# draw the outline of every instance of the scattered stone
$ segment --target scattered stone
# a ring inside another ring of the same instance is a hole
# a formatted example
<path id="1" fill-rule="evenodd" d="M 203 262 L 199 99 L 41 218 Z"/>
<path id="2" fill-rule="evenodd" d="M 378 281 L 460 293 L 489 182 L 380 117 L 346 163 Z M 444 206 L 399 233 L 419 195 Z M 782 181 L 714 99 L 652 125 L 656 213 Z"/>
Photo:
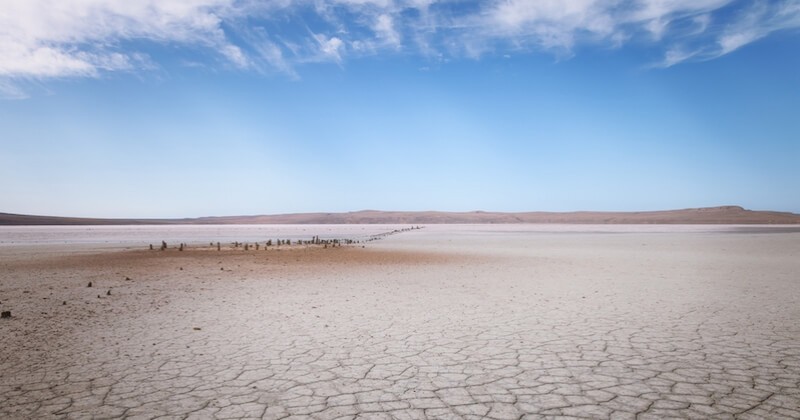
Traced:
<path id="1" fill-rule="evenodd" d="M 108 296 L 112 295 L 111 294 L 111 290 L 109 289 L 106 294 Z"/>
<path id="2" fill-rule="evenodd" d="M 0 318 L 11 318 L 11 311 L 2 311 L 2 313 L 0 313 Z"/>
<path id="3" fill-rule="evenodd" d="M 201 329 L 201 327 L 193 327 L 193 330 L 200 331 Z"/>
<path id="4" fill-rule="evenodd" d="M 87 286 L 88 287 L 90 288 L 93 287 L 93 283 L 90 281 Z"/>
<path id="5" fill-rule="evenodd" d="M 131 281 L 131 278 L 126 276 L 125 279 L 127 281 Z"/>
<path id="6" fill-rule="evenodd" d="M 68 302 L 64 301 L 63 300 L 62 305 L 67 305 L 67 303 Z"/>

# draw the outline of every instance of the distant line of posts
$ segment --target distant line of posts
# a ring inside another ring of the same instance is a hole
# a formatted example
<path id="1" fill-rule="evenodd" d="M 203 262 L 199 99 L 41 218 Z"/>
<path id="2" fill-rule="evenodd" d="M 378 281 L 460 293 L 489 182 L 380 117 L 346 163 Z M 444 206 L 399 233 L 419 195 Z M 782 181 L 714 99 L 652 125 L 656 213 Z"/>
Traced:
<path id="1" fill-rule="evenodd" d="M 308 240 L 299 239 L 293 242 L 291 239 L 277 239 L 274 241 L 270 239 L 263 242 L 264 251 L 272 247 L 278 248 L 282 246 L 289 246 L 293 245 L 302 246 L 321 246 L 326 249 L 329 247 L 333 248 L 340 247 L 344 245 L 351 245 L 375 241 L 399 233 L 422 229 L 421 225 L 407 228 L 398 229 L 368 236 L 367 238 L 359 240 L 346 238 L 344 239 L 322 239 L 317 235 Z M 240 242 L 236 241 L 231 243 L 233 249 L 243 248 L 246 252 L 253 248 L 258 251 L 261 247 L 261 242 L 256 242 L 252 244 L 245 242 Z M 221 251 L 222 247 L 220 242 L 210 242 L 208 246 L 212 248 L 216 246 L 217 251 Z M 159 250 L 162 251 L 169 249 L 167 242 L 162 240 Z M 184 243 L 179 243 L 178 250 L 183 251 L 188 248 L 188 244 Z M 154 244 L 150 244 L 148 249 L 155 250 Z"/>

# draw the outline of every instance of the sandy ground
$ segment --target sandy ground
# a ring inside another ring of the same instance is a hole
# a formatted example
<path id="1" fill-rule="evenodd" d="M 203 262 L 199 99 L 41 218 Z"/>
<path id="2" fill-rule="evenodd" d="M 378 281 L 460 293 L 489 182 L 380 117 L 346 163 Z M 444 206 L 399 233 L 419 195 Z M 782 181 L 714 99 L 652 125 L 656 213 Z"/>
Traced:
<path id="1" fill-rule="evenodd" d="M 12 311 L 12 318 L 0 319 L 0 418 L 401 418 L 477 418 L 510 419 L 564 416 L 590 418 L 800 418 L 800 232 L 699 233 L 530 232 L 442 226 L 395 235 L 360 248 L 267 251 L 217 250 L 73 250 L 70 246 L 0 247 L 0 309 Z"/>

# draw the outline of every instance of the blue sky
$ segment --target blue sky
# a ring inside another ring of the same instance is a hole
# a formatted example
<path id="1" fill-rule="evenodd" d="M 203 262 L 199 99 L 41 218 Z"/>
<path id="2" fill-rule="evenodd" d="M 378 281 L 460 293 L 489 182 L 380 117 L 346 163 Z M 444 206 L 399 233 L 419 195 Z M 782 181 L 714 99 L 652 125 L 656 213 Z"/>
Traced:
<path id="1" fill-rule="evenodd" d="M 750 208 L 800 212 L 800 1 L 666 0 L 485 1 L 387 0 L 246 1 L 226 0 L 175 0 L 124 2 L 101 0 L 8 0 L 0 7 L 0 212 L 105 217 L 175 217 L 373 209 L 396 210 L 502 211 L 649 210 L 736 204 Z"/>

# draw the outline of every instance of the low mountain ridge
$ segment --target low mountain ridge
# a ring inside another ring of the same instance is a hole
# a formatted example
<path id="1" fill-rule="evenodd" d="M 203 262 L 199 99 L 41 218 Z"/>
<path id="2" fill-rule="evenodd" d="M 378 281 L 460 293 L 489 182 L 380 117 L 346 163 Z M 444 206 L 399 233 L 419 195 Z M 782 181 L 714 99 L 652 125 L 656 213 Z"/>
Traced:
<path id="1" fill-rule="evenodd" d="M 113 219 L 42 216 L 0 213 L 0 225 L 132 225 L 155 224 L 377 224 L 491 224 L 495 223 L 564 224 L 800 224 L 800 214 L 785 212 L 748 210 L 738 206 L 720 206 L 718 207 L 694 208 L 675 210 L 631 212 L 597 212 L 587 211 L 565 212 L 493 212 L 482 211 L 460 212 L 420 211 L 388 211 L 368 210 L 340 213 L 307 213 L 239 216 L 217 216 L 176 219 Z"/>

